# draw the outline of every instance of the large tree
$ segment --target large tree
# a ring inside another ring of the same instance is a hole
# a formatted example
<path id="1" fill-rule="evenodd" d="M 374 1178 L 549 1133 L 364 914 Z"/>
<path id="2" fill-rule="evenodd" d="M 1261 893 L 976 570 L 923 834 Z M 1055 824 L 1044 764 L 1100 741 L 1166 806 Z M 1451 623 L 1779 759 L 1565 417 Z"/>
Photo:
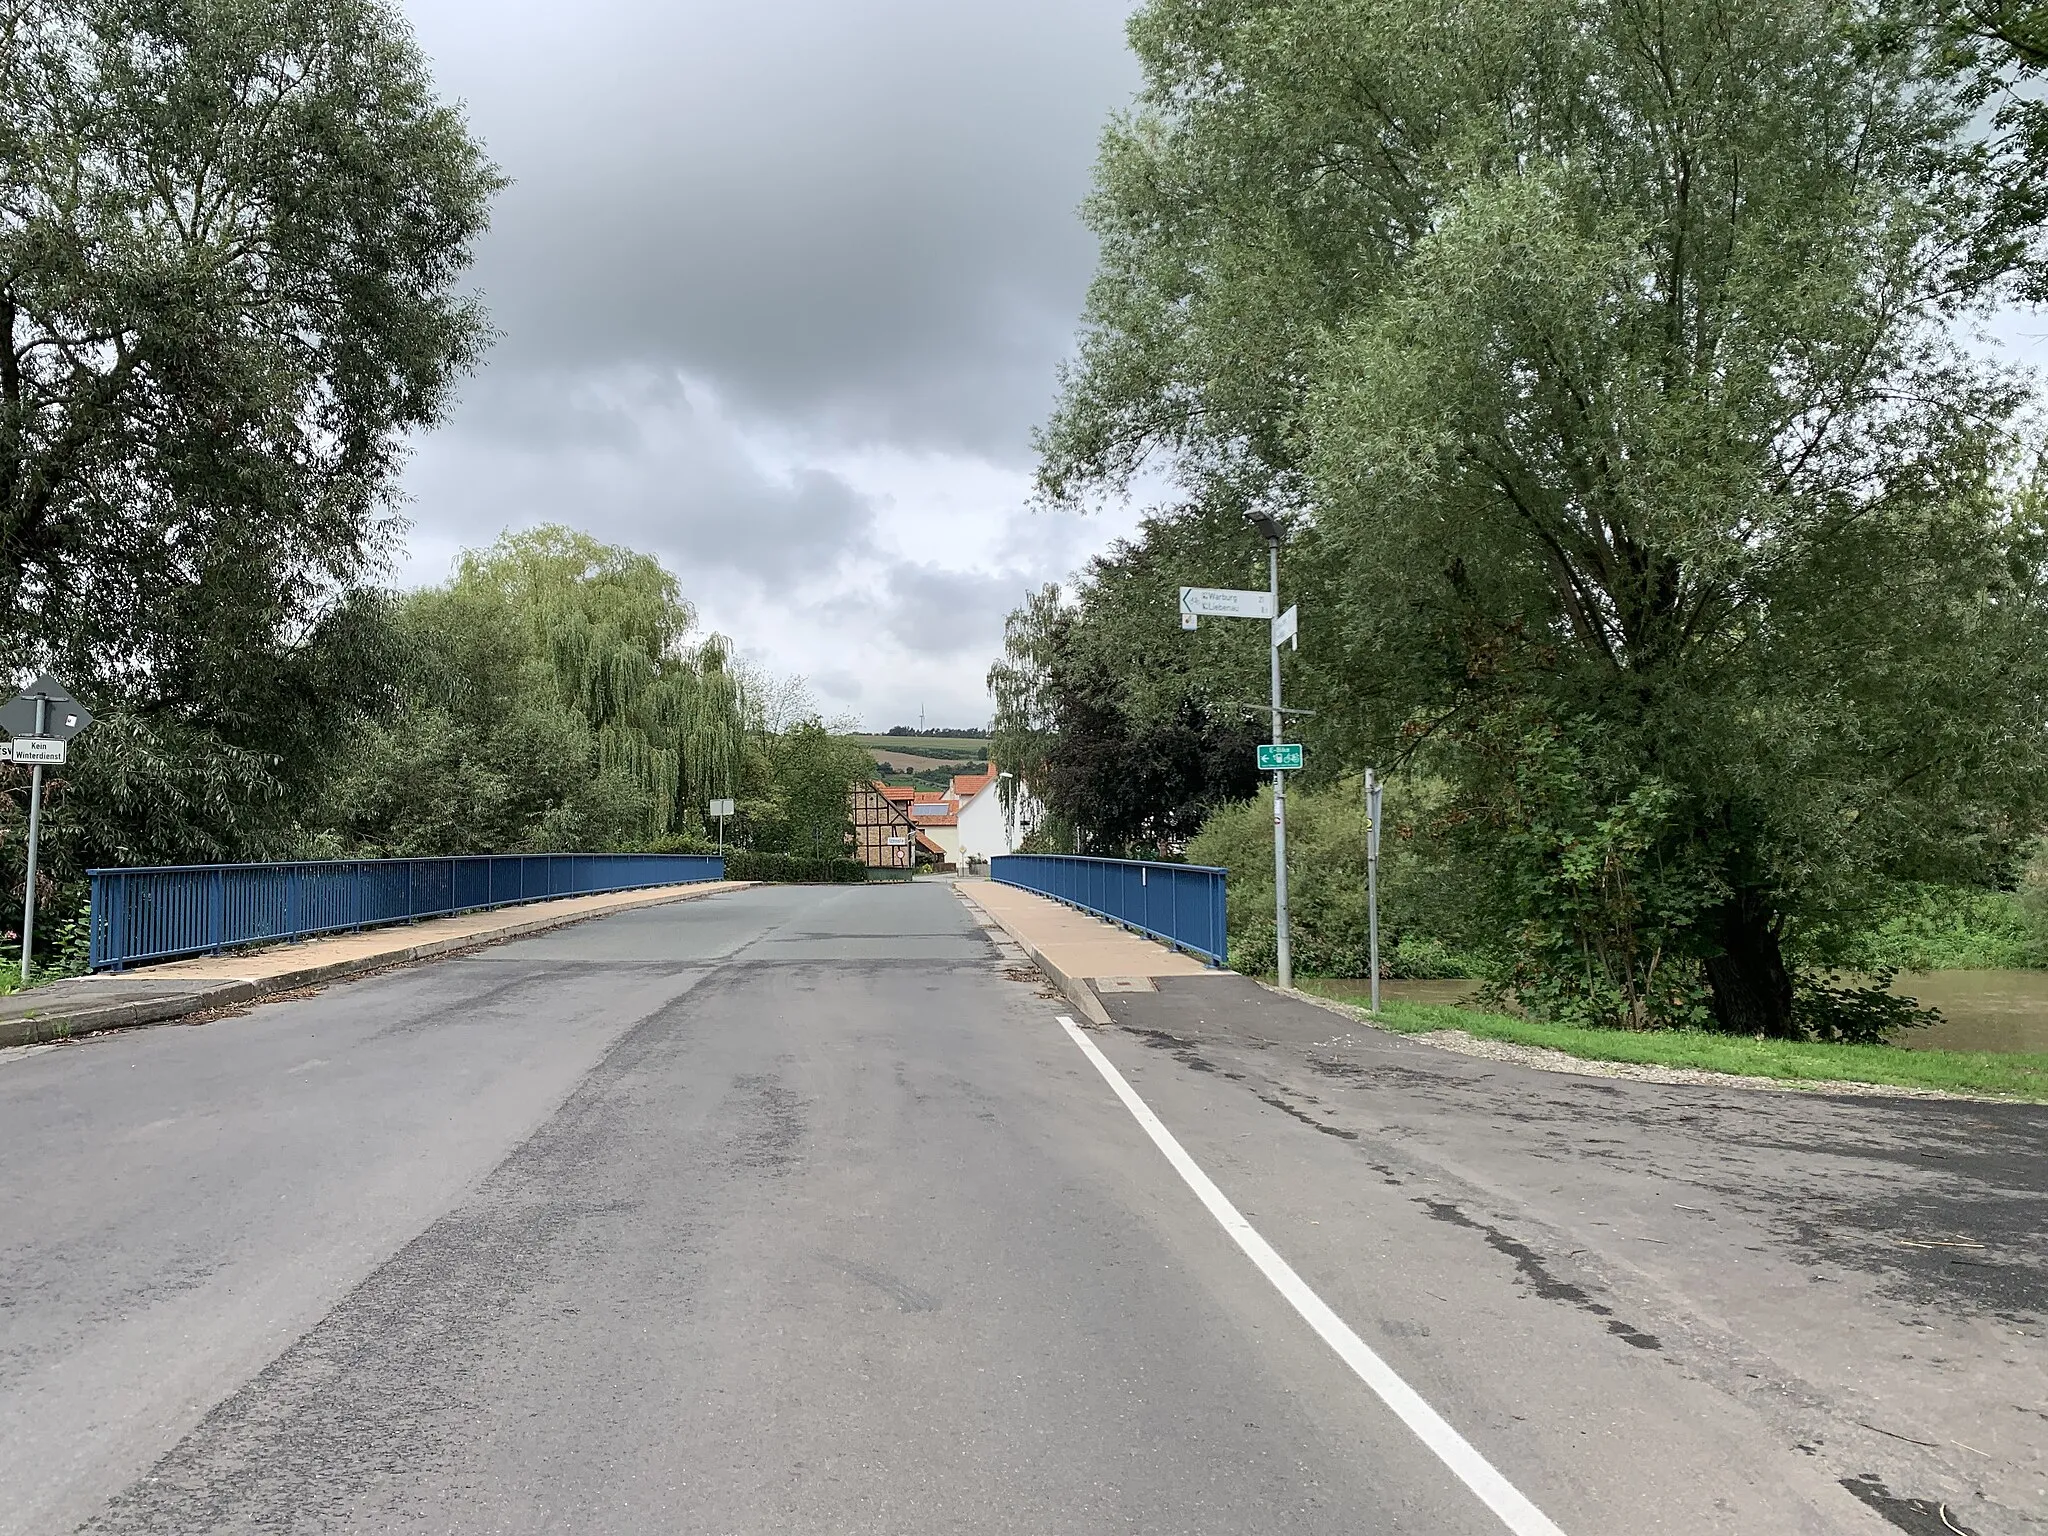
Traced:
<path id="1" fill-rule="evenodd" d="M 0 659 L 16 672 L 51 664 L 66 674 L 106 722 L 81 741 L 77 778 L 110 821 L 98 857 L 254 850 L 355 711 L 384 684 L 353 593 L 377 574 L 395 530 L 392 479 L 408 433 L 438 419 L 453 379 L 477 358 L 489 334 L 480 308 L 456 289 L 499 179 L 453 107 L 437 99 L 425 62 L 396 9 L 377 0 L 0 0 Z"/>
<path id="2" fill-rule="evenodd" d="M 2027 55 L 1957 10 L 1826 0 L 1729 6 L 1612 0 L 1153 0 L 1131 24 L 1148 83 L 1140 110 L 1110 132 L 1091 212 L 1104 249 L 1079 365 L 1043 441 L 1046 494 L 1070 501 L 1125 482 L 1147 455 L 1164 451 L 1191 501 L 1214 515 L 1264 507 L 1295 526 L 1319 737 L 1349 761 L 1428 753 L 1459 790 L 1447 819 L 1493 876 L 1492 934 L 1524 993 L 1632 1022 L 1691 1015 L 1700 983 L 1721 1026 L 1774 1034 L 1795 1029 L 1792 953 L 1824 958 L 1827 939 L 1887 875 L 1994 876 L 2041 824 L 2048 758 L 2041 508 L 2018 420 L 2029 386 L 1958 345 L 1956 328 L 2039 285 L 2043 178 L 2023 109 L 1985 113 L 1990 65 L 2024 75 Z"/>

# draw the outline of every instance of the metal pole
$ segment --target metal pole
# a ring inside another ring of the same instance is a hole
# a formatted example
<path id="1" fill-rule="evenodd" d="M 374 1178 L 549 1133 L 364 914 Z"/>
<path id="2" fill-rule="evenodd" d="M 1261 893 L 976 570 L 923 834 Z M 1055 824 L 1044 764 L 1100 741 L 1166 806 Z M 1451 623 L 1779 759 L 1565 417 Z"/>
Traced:
<path id="1" fill-rule="evenodd" d="M 1373 769 L 1367 769 L 1365 775 L 1368 824 L 1368 889 L 1369 923 L 1370 1013 L 1376 1019 L 1380 1008 L 1379 986 L 1380 972 L 1376 882 L 1381 810 L 1381 787 Z"/>
<path id="2" fill-rule="evenodd" d="M 1291 947 L 1289 925 L 1285 811 L 1285 773 L 1277 767 L 1274 771 L 1274 831 L 1278 983 L 1282 989 L 1292 987 Z M 1269 632 L 1272 721 L 1272 739 L 1276 748 L 1283 742 L 1283 726 L 1280 654 Z M 1278 552 L 1279 540 L 1269 539 L 1269 572 L 1274 614 L 1279 612 Z"/>
<path id="3" fill-rule="evenodd" d="M 29 986 L 31 971 L 39 834 L 41 792 L 43 769 L 41 763 L 32 767 L 32 777 L 26 861 L 25 904 L 22 935 L 21 986 Z M 48 698 L 39 696 L 36 701 L 36 735 L 39 739 L 46 733 Z"/>

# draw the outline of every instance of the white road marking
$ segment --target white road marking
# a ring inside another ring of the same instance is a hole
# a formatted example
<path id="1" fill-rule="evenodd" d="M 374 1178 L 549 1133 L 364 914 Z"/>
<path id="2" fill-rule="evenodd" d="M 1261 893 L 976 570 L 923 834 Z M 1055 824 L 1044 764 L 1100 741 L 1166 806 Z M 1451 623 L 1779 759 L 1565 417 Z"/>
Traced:
<path id="1" fill-rule="evenodd" d="M 1391 1368 L 1309 1286 L 1232 1204 L 1119 1072 L 1070 1017 L 1062 1015 L 1060 1023 L 1202 1203 L 1294 1309 L 1403 1423 L 1517 1536 L 1564 1536 L 1563 1532 Z"/>

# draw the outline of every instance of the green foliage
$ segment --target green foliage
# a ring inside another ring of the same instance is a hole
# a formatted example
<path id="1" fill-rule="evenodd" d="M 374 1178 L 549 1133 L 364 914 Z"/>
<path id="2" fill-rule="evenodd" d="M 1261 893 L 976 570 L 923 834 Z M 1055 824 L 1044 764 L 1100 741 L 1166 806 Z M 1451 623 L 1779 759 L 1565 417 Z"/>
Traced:
<path id="1" fill-rule="evenodd" d="M 785 852 L 812 860 L 837 858 L 852 834 L 849 788 L 872 775 L 873 763 L 867 751 L 851 738 L 835 735 L 814 717 L 797 723 L 770 741 L 768 755 L 772 778 L 767 798 L 748 807 L 753 846 L 766 850 Z"/>
<path id="2" fill-rule="evenodd" d="M 32 958 L 32 987 L 79 976 L 87 973 L 90 951 L 90 923 L 82 902 L 67 904 L 65 916 L 39 909 L 35 954 Z M 21 991 L 19 930 L 9 927 L 5 935 L 8 953 L 0 959 L 0 995 Z"/>
<path id="3" fill-rule="evenodd" d="M 1835 972 L 1808 972 L 1800 977 L 1795 988 L 1793 1011 L 1794 1037 L 1843 1044 L 1886 1044 L 1901 1030 L 1930 1026 L 1943 1020 L 1940 1011 L 1889 991 L 1896 972 L 1884 967 L 1868 977 L 1847 977 Z"/>
<path id="4" fill-rule="evenodd" d="M 388 716 L 353 732 L 311 821 L 320 851 L 399 856 L 435 853 L 632 849 L 697 824 L 679 824 L 679 810 L 709 784 L 730 785 L 740 772 L 746 732 L 743 700 L 721 641 L 686 644 L 692 616 L 670 576 L 651 558 L 556 527 L 509 535 L 487 550 L 466 554 L 449 584 L 406 595 L 391 606 L 392 645 L 406 664 Z"/>
<path id="5" fill-rule="evenodd" d="M 475 611 L 503 613 L 523 631 L 527 653 L 551 672 L 557 701 L 584 719 L 594 736 L 600 768 L 638 783 L 649 800 L 648 833 L 658 836 L 676 825 L 682 809 L 730 792 L 739 778 L 746 725 L 737 679 L 727 666 L 728 648 L 716 638 L 693 651 L 684 644 L 695 618 L 673 578 L 654 557 L 600 542 L 562 526 L 549 526 L 505 536 L 488 550 L 465 554 L 451 588 L 453 618 Z"/>
<path id="6" fill-rule="evenodd" d="M 1520 995 L 1558 1016 L 1647 1025 L 1708 1016 L 1731 1032 L 1795 1033 L 1795 969 L 1825 965 L 1896 880 L 1996 885 L 2048 815 L 2048 500 L 2021 422 L 2027 386 L 1961 346 L 1954 326 L 2041 286 L 2047 165 L 2016 116 L 1986 125 L 1987 69 L 2036 70 L 2011 24 L 1959 46 L 1960 8 L 1850 9 L 1826 0 L 1744 9 L 1511 0 L 1447 8 L 1424 0 L 1151 0 L 1131 24 L 1147 83 L 1140 110 L 1108 134 L 1090 212 L 1102 251 L 1078 366 L 1043 437 L 1042 492 L 1065 503 L 1123 489 L 1150 455 L 1164 455 L 1185 502 L 1115 560 L 1121 581 L 1065 613 L 1020 612 L 1027 643 L 1059 624 L 1089 637 L 1096 672 L 1205 700 L 1246 696 L 1246 659 L 1166 631 L 1169 585 L 1246 569 L 1245 509 L 1288 521 L 1287 582 L 1306 619 L 1292 699 L 1318 712 L 1305 733 L 1313 764 L 1410 763 L 1447 786 L 1446 833 L 1465 828 L 1476 913 Z M 1005 721 L 1043 762 L 1056 724 L 1025 685 Z"/>
<path id="7" fill-rule="evenodd" d="M 1460 868 L 1486 868 L 1489 879 L 1470 882 L 1475 901 L 1467 923 L 1495 940 L 1486 973 L 1496 997 L 1510 997 L 1532 1016 L 1565 1022 L 1632 1028 L 1697 1026 L 1708 1018 L 1697 962 L 1699 917 L 1723 896 L 1719 870 L 1693 839 L 1694 823 L 1683 791 L 1614 750 L 1596 722 L 1577 721 L 1575 732 L 1529 717 L 1489 720 L 1469 744 L 1463 792 L 1446 821 L 1449 851 Z"/>
<path id="8" fill-rule="evenodd" d="M 845 857 L 818 857 L 802 854 L 730 849 L 725 857 L 727 879 L 787 883 L 863 883 L 868 877 L 866 866 L 856 859 Z"/>
<path id="9" fill-rule="evenodd" d="M 1367 891 L 1367 833 L 1361 783 L 1355 779 L 1289 793 L 1290 940 L 1294 967 L 1303 976 L 1358 977 L 1371 973 Z M 1470 975 L 1478 961 L 1442 939 L 1449 915 L 1441 902 L 1441 875 L 1417 839 L 1415 821 L 1428 807 L 1430 786 L 1397 781 L 1385 791 L 1383 810 L 1390 822 L 1382 837 L 1379 869 L 1382 976 L 1420 978 Z M 1214 811 L 1187 849 L 1188 861 L 1228 869 L 1229 962 L 1240 971 L 1270 975 L 1277 967 L 1270 790 L 1254 799 Z"/>
<path id="10" fill-rule="evenodd" d="M 1013 815 L 1023 785 L 1061 826 L 1078 832 L 1088 853 L 1173 856 L 1196 831 L 1212 807 L 1250 796 L 1257 782 L 1254 747 L 1260 732 L 1233 707 L 1217 705 L 1201 665 L 1202 653 L 1183 644 L 1169 562 L 1149 546 L 1121 544 L 1092 562 L 1072 605 L 1063 604 L 1058 587 L 1044 587 L 1008 618 L 1004 652 L 987 675 L 995 705 L 991 755 L 1016 775 L 1001 786 L 1006 812 Z"/>
<path id="11" fill-rule="evenodd" d="M 1917 883 L 1902 883 L 1871 924 L 1832 948 L 1839 965 L 1857 972 L 2040 967 L 2048 964 L 2048 927 L 2043 914 L 2022 895 L 1996 890 Z"/>

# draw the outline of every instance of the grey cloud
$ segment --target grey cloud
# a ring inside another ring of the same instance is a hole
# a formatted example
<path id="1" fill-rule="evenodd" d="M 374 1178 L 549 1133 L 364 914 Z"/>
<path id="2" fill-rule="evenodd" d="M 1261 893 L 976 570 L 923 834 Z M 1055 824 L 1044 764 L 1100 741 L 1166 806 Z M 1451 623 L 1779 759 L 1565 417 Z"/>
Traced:
<path id="1" fill-rule="evenodd" d="M 888 633 L 906 650 L 917 656 L 940 658 L 968 652 L 981 657 L 991 654 L 999 641 L 1005 616 L 1023 598 L 1025 587 L 1016 577 L 957 572 L 918 564 L 899 564 L 889 572 L 882 587 L 887 600 L 883 621 Z"/>
<path id="2" fill-rule="evenodd" d="M 958 446 L 1021 461 L 1030 425 L 1050 403 L 1052 365 L 1069 345 L 1093 250 L 1074 214 L 1106 113 L 1130 96 L 1135 73 L 1120 40 L 1125 7 L 1110 0 L 1036 0 L 1030 5 L 903 0 L 849 7 L 840 0 L 770 0 L 747 7 L 631 0 L 523 16 L 518 41 L 507 39 L 499 7 L 476 0 L 415 0 L 411 10 L 448 88 L 467 96 L 473 120 L 516 183 L 503 197 L 477 275 L 505 336 L 493 367 L 525 370 L 635 362 L 679 366 L 714 381 L 741 408 L 846 437 Z"/>
<path id="3" fill-rule="evenodd" d="M 635 376 L 620 380 L 528 380 L 524 389 L 495 388 L 487 402 L 468 403 L 449 428 L 423 444 L 409 476 L 418 510 L 430 509 L 434 532 L 468 543 L 488 542 L 506 526 L 561 520 L 604 539 L 659 553 L 688 588 L 738 575 L 768 587 L 821 575 L 869 549 L 876 519 L 873 506 L 837 475 L 807 467 L 783 476 L 762 471 L 725 421 L 688 401 L 680 389 Z"/>

